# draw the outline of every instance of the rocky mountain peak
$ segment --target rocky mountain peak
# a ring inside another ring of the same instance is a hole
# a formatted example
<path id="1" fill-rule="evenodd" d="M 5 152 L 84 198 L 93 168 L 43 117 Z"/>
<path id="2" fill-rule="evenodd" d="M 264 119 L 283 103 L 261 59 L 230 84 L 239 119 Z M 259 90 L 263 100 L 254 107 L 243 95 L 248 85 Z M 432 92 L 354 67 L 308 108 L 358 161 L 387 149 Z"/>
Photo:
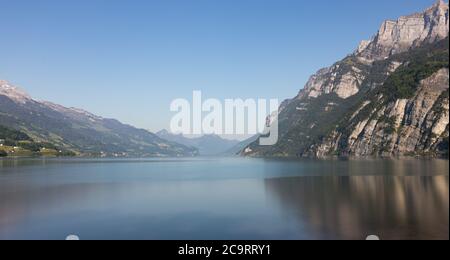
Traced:
<path id="1" fill-rule="evenodd" d="M 362 41 L 355 52 L 341 61 L 328 68 L 319 70 L 316 74 L 311 77 L 305 86 L 300 92 L 297 99 L 308 98 L 316 98 L 325 94 L 335 94 L 342 99 L 346 99 L 353 96 L 359 92 L 360 88 L 366 77 L 364 68 L 372 66 L 373 62 L 387 59 L 395 54 L 406 52 L 416 47 L 437 42 L 446 38 L 449 34 L 449 5 L 442 0 L 438 0 L 435 4 L 430 7 L 423 12 L 401 17 L 396 20 L 385 20 L 377 33 L 372 39 Z M 392 69 L 389 73 L 393 72 L 402 64 L 392 64 Z"/>
<path id="2" fill-rule="evenodd" d="M 385 59 L 394 54 L 407 51 L 412 47 L 416 47 L 426 43 L 431 43 L 446 38 L 449 33 L 449 5 L 442 0 L 438 0 L 435 4 L 421 13 L 417 13 L 407 16 L 403 16 L 396 20 L 388 20 L 383 23 L 378 32 L 370 41 L 363 41 L 358 48 L 355 54 L 364 60 L 372 61 Z"/>
<path id="3" fill-rule="evenodd" d="M 448 4 L 446 4 L 444 0 L 437 0 L 433 6 L 427 10 L 435 9 L 439 9 L 443 10 L 447 8 L 448 10 Z"/>
<path id="4" fill-rule="evenodd" d="M 18 103 L 22 103 L 23 104 L 32 99 L 26 92 L 4 80 L 0 80 L 0 95 L 1 95 L 5 96 Z"/>

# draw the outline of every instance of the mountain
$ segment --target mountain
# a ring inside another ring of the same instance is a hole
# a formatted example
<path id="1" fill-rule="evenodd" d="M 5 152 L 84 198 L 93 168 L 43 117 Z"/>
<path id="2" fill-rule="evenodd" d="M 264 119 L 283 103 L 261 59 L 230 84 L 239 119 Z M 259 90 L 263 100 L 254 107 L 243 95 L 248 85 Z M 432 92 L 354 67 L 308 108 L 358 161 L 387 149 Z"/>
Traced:
<path id="1" fill-rule="evenodd" d="M 3 80 L 0 83 L 0 126 L 20 131 L 24 133 L 36 142 L 44 142 L 51 143 L 60 149 L 74 152 L 82 156 L 109 156 L 132 157 L 153 157 L 176 156 L 192 156 L 198 154 L 195 149 L 161 139 L 156 135 L 147 131 L 123 124 L 116 120 L 103 118 L 80 109 L 66 107 L 48 102 L 36 101 L 24 91 Z"/>
<path id="2" fill-rule="evenodd" d="M 224 155 L 233 156 L 239 156 L 241 152 L 242 151 L 248 146 L 259 139 L 260 135 L 256 135 L 238 143 L 229 149 L 224 153 Z"/>
<path id="3" fill-rule="evenodd" d="M 356 51 L 330 67 L 319 70 L 308 82 L 295 98 L 284 101 L 279 110 L 280 137 L 277 145 L 264 147 L 255 142 L 248 146 L 241 154 L 248 156 L 303 157 L 320 157 L 334 155 L 359 156 L 380 155 L 384 156 L 403 155 L 448 155 L 449 115 L 449 82 L 448 57 L 449 7 L 444 1 L 438 1 L 424 12 L 402 17 L 395 21 L 385 21 L 377 33 L 370 41 L 363 41 Z"/>
<path id="4" fill-rule="evenodd" d="M 163 130 L 155 134 L 157 134 L 160 138 L 185 145 L 185 146 L 197 148 L 199 152 L 199 155 L 205 156 L 222 155 L 228 155 L 228 151 L 232 148 L 240 142 L 235 140 L 230 140 L 224 139 L 216 135 L 205 135 L 201 137 L 195 138 L 188 138 L 182 135 L 176 135 L 171 133 L 166 130 Z"/>
<path id="5" fill-rule="evenodd" d="M 0 126 L 0 157 L 13 156 L 73 156 L 77 155 L 74 152 L 66 150 L 48 142 L 37 142 L 27 135 L 26 133 L 12 129 Z"/>

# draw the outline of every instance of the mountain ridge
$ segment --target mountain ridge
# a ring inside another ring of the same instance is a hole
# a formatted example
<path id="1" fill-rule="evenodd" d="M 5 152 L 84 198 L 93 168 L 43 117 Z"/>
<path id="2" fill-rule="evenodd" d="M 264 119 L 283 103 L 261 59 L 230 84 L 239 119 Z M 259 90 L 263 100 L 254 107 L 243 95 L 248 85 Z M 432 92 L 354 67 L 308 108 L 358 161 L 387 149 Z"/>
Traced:
<path id="1" fill-rule="evenodd" d="M 330 67 L 322 69 L 312 76 L 297 96 L 282 103 L 279 110 L 279 119 L 280 137 L 277 145 L 270 147 L 261 147 L 255 141 L 240 153 L 245 156 L 268 157 L 321 157 L 333 155 L 360 156 L 377 155 L 390 156 L 395 155 L 448 154 L 448 69 L 448 51 L 448 4 L 438 0 L 434 5 L 422 12 L 400 18 L 394 22 L 386 21 L 371 41 L 363 41 L 356 51 Z M 417 109 L 423 100 L 427 100 L 426 109 Z M 400 109 L 393 109 L 397 103 L 401 104 Z M 416 144 L 411 148 L 407 142 Z M 432 108 L 439 112 L 433 114 Z M 385 111 L 393 114 L 384 115 Z"/>
<path id="2" fill-rule="evenodd" d="M 73 151 L 80 155 L 89 156 L 139 157 L 194 156 L 198 153 L 192 148 L 165 140 L 148 131 L 124 124 L 114 119 L 107 119 L 77 108 L 69 108 L 53 103 L 45 101 L 38 101 L 32 98 L 24 91 L 2 79 L 0 86 L 0 125 L 25 132 L 34 140 L 41 142 L 51 142 L 66 150 Z"/>

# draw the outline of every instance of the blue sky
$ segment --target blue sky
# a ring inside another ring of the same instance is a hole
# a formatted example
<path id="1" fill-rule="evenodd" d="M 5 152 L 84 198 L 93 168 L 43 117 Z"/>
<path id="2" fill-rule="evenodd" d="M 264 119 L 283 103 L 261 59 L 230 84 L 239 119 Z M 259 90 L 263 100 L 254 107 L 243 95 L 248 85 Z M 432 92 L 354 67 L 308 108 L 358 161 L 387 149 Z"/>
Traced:
<path id="1" fill-rule="evenodd" d="M 54 0 L 0 0 L 1 19 L 0 26 L 0 77 L 22 87 L 37 99 L 48 100 L 67 106 L 79 107 L 105 117 L 116 118 L 126 123 L 155 131 L 169 126 L 171 114 L 168 107 L 174 98 L 191 98 L 193 90 L 202 90 L 205 98 L 276 98 L 283 99 L 295 96 L 311 75 L 320 68 L 330 65 L 353 51 L 361 40 L 370 38 L 378 29 L 383 20 L 392 19 L 424 9 L 432 4 L 435 0 L 379 0 L 375 1 L 343 0 L 302 1 L 297 0 L 94 0 L 60 1 Z"/>

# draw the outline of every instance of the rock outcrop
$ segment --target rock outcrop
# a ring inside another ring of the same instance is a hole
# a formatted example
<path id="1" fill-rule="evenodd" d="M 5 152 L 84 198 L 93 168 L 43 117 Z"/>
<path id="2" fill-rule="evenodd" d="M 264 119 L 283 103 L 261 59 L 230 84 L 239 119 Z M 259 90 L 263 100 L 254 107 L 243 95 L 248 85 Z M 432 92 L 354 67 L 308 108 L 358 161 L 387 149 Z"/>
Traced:
<path id="1" fill-rule="evenodd" d="M 341 98 L 345 99 L 358 93 L 361 85 L 365 78 L 365 75 L 360 67 L 365 65 L 361 64 L 357 65 L 338 63 L 334 65 L 334 66 L 320 70 L 316 75 L 312 76 L 306 85 L 304 90 L 299 94 L 299 98 L 309 97 L 310 98 L 316 98 L 321 95 L 325 94 L 336 93 Z"/>

